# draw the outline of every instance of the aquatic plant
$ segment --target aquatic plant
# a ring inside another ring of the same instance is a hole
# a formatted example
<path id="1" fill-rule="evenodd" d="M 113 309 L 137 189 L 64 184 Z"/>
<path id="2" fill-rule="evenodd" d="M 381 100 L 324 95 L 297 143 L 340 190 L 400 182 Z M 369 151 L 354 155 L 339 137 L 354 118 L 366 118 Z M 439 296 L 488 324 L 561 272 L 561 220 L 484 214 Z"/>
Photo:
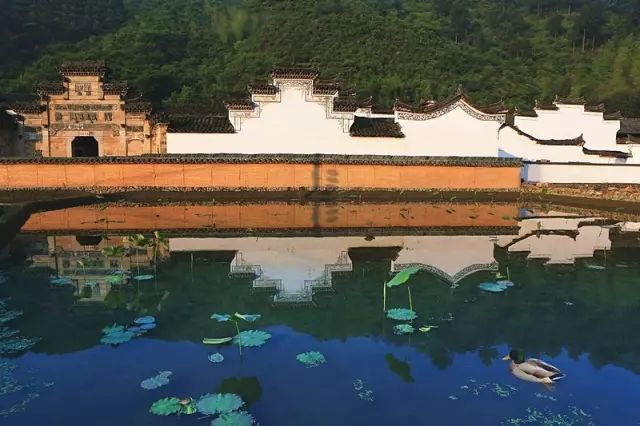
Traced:
<path id="1" fill-rule="evenodd" d="M 146 379 L 141 382 L 140 385 L 143 389 L 149 390 L 156 389 L 169 383 L 169 376 L 173 375 L 171 371 L 161 371 L 155 376 Z"/>
<path id="2" fill-rule="evenodd" d="M 106 277 L 105 280 L 108 284 L 114 285 L 118 285 L 123 283 L 125 278 L 121 275 L 117 274 L 113 274 Z"/>
<path id="3" fill-rule="evenodd" d="M 403 269 L 399 272 L 388 282 L 386 284 L 387 287 L 393 287 L 398 286 L 405 283 L 409 280 L 412 275 L 420 271 L 420 267 L 412 267 Z"/>
<path id="4" fill-rule="evenodd" d="M 211 426 L 249 426 L 254 425 L 255 421 L 252 415 L 245 411 L 238 411 L 236 412 L 222 414 L 211 422 Z"/>
<path id="5" fill-rule="evenodd" d="M 103 256 L 110 257 L 124 257 L 126 253 L 126 249 L 122 246 L 108 246 L 103 248 L 102 248 L 101 252 Z"/>
<path id="6" fill-rule="evenodd" d="M 146 324 L 141 324 L 139 327 L 141 330 L 146 331 L 156 328 L 156 324 L 154 323 L 150 323 Z"/>
<path id="7" fill-rule="evenodd" d="M 224 357 L 222 354 L 218 353 L 213 353 L 215 354 L 210 354 L 208 357 L 209 361 L 213 363 L 221 363 L 223 360 L 224 362 Z"/>
<path id="8" fill-rule="evenodd" d="M 316 367 L 327 362 L 323 354 L 317 351 L 311 351 L 307 352 L 301 353 L 296 356 L 296 360 L 304 364 L 309 368 Z"/>
<path id="9" fill-rule="evenodd" d="M 231 320 L 231 315 L 227 314 L 219 314 L 215 313 L 211 315 L 211 319 L 213 319 L 219 322 L 226 322 Z"/>
<path id="10" fill-rule="evenodd" d="M 204 338 L 202 342 L 204 344 L 216 345 L 221 344 L 227 343 L 233 340 L 233 337 L 225 337 L 223 338 Z"/>
<path id="11" fill-rule="evenodd" d="M 387 317 L 394 320 L 403 321 L 407 321 L 412 320 L 417 318 L 416 312 L 412 310 L 404 308 L 395 308 L 387 310 Z"/>
<path id="12" fill-rule="evenodd" d="M 100 341 L 104 344 L 117 345 L 125 343 L 133 339 L 136 335 L 135 333 L 128 331 L 115 331 L 117 332 L 108 333 L 103 336 Z"/>
<path id="13" fill-rule="evenodd" d="M 55 277 L 57 278 L 50 279 L 50 284 L 54 285 L 55 286 L 61 286 L 72 285 L 73 281 L 68 277 Z"/>
<path id="14" fill-rule="evenodd" d="M 238 318 L 242 319 L 248 322 L 253 322 L 260 319 L 262 315 L 258 314 L 240 314 L 236 312 L 234 315 L 237 319 Z"/>
<path id="15" fill-rule="evenodd" d="M 409 324 L 398 324 L 393 327 L 394 334 L 399 335 L 410 334 L 414 332 L 415 330 L 413 326 Z"/>
<path id="16" fill-rule="evenodd" d="M 155 323 L 156 320 L 155 317 L 151 316 L 142 316 L 144 317 L 139 317 L 134 320 L 134 323 L 140 325 L 146 324 L 150 324 Z"/>
<path id="17" fill-rule="evenodd" d="M 196 407 L 199 413 L 207 415 L 212 415 L 231 412 L 237 410 L 245 404 L 238 395 L 229 393 L 225 394 L 218 394 L 205 394 L 196 401 Z"/>
<path id="18" fill-rule="evenodd" d="M 233 338 L 234 342 L 240 346 L 251 347 L 257 347 L 261 346 L 265 344 L 267 340 L 271 338 L 270 334 L 264 331 L 260 330 L 248 330 L 241 332 Z"/>
<path id="19" fill-rule="evenodd" d="M 166 397 L 168 398 L 163 398 L 154 402 L 149 409 L 150 413 L 162 416 L 166 416 L 179 413 L 182 409 L 182 405 L 180 399 L 173 397 Z"/>
<path id="20" fill-rule="evenodd" d="M 113 325 L 104 327 L 102 330 L 103 335 L 104 334 L 107 334 L 124 331 L 125 327 L 121 325 L 114 323 Z"/>
<path id="21" fill-rule="evenodd" d="M 353 383 L 354 390 L 359 398 L 366 401 L 371 402 L 375 400 L 374 392 L 370 389 L 366 388 L 364 381 L 361 379 L 356 379 Z"/>
<path id="22" fill-rule="evenodd" d="M 154 275 L 146 274 L 142 275 L 137 275 L 133 277 L 134 280 L 139 281 L 145 281 L 150 280 L 154 278 Z"/>
<path id="23" fill-rule="evenodd" d="M 527 414 L 520 418 L 511 418 L 502 423 L 502 425 L 521 426 L 519 425 L 529 424 L 551 426 L 559 425 L 566 426 L 586 425 L 590 426 L 595 424 L 591 415 L 579 408 L 574 406 L 567 406 L 567 413 L 556 413 L 547 408 L 543 411 L 530 407 L 525 410 Z"/>
<path id="24" fill-rule="evenodd" d="M 485 282 L 478 285 L 481 290 L 488 292 L 496 293 L 503 292 L 514 285 L 511 281 L 501 280 L 503 281 L 491 282 Z"/>
<path id="25" fill-rule="evenodd" d="M 429 325 L 431 326 L 423 326 L 418 329 L 420 332 L 425 333 L 426 333 L 432 330 L 433 329 L 438 328 L 438 326 L 433 326 Z"/>

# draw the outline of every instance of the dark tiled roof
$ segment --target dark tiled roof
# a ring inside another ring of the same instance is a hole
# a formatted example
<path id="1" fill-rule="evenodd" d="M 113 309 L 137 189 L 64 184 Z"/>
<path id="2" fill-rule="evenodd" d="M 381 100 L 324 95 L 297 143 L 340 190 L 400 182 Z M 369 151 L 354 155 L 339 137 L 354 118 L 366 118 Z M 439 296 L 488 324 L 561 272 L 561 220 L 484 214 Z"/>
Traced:
<path id="1" fill-rule="evenodd" d="M 406 112 L 417 113 L 422 112 L 422 108 L 414 106 L 404 102 L 398 99 L 394 102 L 393 110 L 401 112 Z"/>
<path id="2" fill-rule="evenodd" d="M 333 81 L 315 81 L 313 85 L 313 95 L 334 95 L 339 92 L 340 88 L 339 82 Z"/>
<path id="3" fill-rule="evenodd" d="M 67 61 L 62 64 L 59 69 L 63 75 L 98 75 L 102 76 L 106 71 L 106 65 L 104 61 L 97 61 L 87 60 L 85 61 Z"/>
<path id="4" fill-rule="evenodd" d="M 623 117 L 620 111 L 615 111 L 617 112 L 605 113 L 603 115 L 603 119 L 606 120 L 621 120 L 624 118 Z"/>
<path id="5" fill-rule="evenodd" d="M 254 84 L 248 85 L 248 89 L 251 94 L 258 95 L 273 95 L 277 93 L 279 89 L 275 86 L 270 84 Z"/>
<path id="6" fill-rule="evenodd" d="M 252 111 L 256 105 L 250 100 L 231 100 L 223 102 L 225 106 L 228 110 L 243 111 Z"/>
<path id="7" fill-rule="evenodd" d="M 40 95 L 60 95 L 64 93 L 64 88 L 62 82 L 58 82 L 44 81 L 46 82 L 41 82 L 36 85 L 36 92 Z"/>
<path id="8" fill-rule="evenodd" d="M 44 106 L 38 102 L 34 101 L 35 102 L 16 102 L 7 104 L 6 108 L 14 111 L 19 114 L 39 114 L 45 110 Z"/>
<path id="9" fill-rule="evenodd" d="M 168 131 L 172 133 L 235 133 L 235 129 L 227 117 L 204 115 L 199 116 L 195 115 L 169 115 L 168 118 L 169 124 Z"/>
<path id="10" fill-rule="evenodd" d="M 151 164 L 155 163 L 174 164 L 214 164 L 218 163 L 235 164 L 249 164 L 253 163 L 272 164 L 343 164 L 366 165 L 392 165 L 405 166 L 422 165 L 447 167 L 452 166 L 509 167 L 521 167 L 523 161 L 519 158 L 479 157 L 440 157 L 406 156 L 356 155 L 294 154 L 195 154 L 191 155 L 179 154 L 171 154 L 159 155 L 148 155 L 124 157 L 14 157 L 0 158 L 0 164 Z"/>
<path id="11" fill-rule="evenodd" d="M 584 111 L 587 112 L 595 112 L 604 113 L 605 111 L 605 107 L 604 103 L 600 103 L 602 104 L 594 105 L 585 105 L 584 107 Z"/>
<path id="12" fill-rule="evenodd" d="M 586 104 L 586 100 L 582 97 L 564 97 L 556 96 L 553 104 L 577 105 L 584 105 Z"/>
<path id="13" fill-rule="evenodd" d="M 629 135 L 640 135 L 640 118 L 622 118 L 620 125 L 620 129 L 618 134 Z"/>
<path id="14" fill-rule="evenodd" d="M 125 112 L 134 113 L 147 113 L 152 111 L 152 104 L 148 102 L 128 102 L 124 104 L 123 108 Z"/>
<path id="15" fill-rule="evenodd" d="M 338 112 L 354 112 L 360 108 L 372 108 L 372 99 L 371 97 L 364 99 L 358 99 L 354 97 L 338 97 L 333 99 L 333 111 Z"/>
<path id="16" fill-rule="evenodd" d="M 371 109 L 371 112 L 375 114 L 381 114 L 392 115 L 394 114 L 394 110 L 392 107 L 390 108 L 377 105 L 373 105 Z"/>
<path id="17" fill-rule="evenodd" d="M 534 111 L 536 110 L 521 110 L 517 108 L 514 111 L 514 115 L 518 116 L 529 117 L 536 117 L 539 115 Z"/>
<path id="18" fill-rule="evenodd" d="M 270 74 L 272 78 L 277 79 L 315 79 L 319 74 L 317 70 L 310 68 L 274 68 Z"/>
<path id="19" fill-rule="evenodd" d="M 356 137 L 377 137 L 398 138 L 402 138 L 405 136 L 402 132 L 399 124 L 395 122 L 394 118 L 377 118 L 355 117 L 354 121 L 349 130 L 351 136 Z"/>
<path id="20" fill-rule="evenodd" d="M 103 83 L 102 89 L 105 94 L 114 94 L 125 95 L 128 89 L 128 85 L 126 81 L 120 82 L 113 82 Z"/>
<path id="21" fill-rule="evenodd" d="M 462 100 L 467 104 L 479 111 L 489 115 L 495 115 L 504 114 L 503 110 L 507 108 L 501 101 L 484 107 L 479 107 L 474 105 L 467 96 L 459 90 L 455 95 L 441 101 L 427 100 L 422 102 L 417 106 L 410 105 L 397 99 L 393 106 L 396 111 L 426 114 L 435 112 L 444 108 L 446 108 Z"/>
<path id="22" fill-rule="evenodd" d="M 504 114 L 510 112 L 503 100 L 499 101 L 488 105 L 477 107 L 475 108 L 487 114 Z"/>
<path id="23" fill-rule="evenodd" d="M 587 155 L 597 155 L 601 157 L 628 158 L 632 157 L 631 153 L 627 152 L 612 150 L 594 150 L 583 147 L 583 153 Z"/>
<path id="24" fill-rule="evenodd" d="M 514 125 L 504 124 L 500 129 L 507 127 L 511 128 L 515 131 L 520 135 L 525 137 L 538 144 L 542 145 L 565 146 L 583 146 L 585 142 L 582 135 L 572 139 L 564 139 L 560 140 L 556 139 L 540 139 L 533 136 L 523 131 Z"/>

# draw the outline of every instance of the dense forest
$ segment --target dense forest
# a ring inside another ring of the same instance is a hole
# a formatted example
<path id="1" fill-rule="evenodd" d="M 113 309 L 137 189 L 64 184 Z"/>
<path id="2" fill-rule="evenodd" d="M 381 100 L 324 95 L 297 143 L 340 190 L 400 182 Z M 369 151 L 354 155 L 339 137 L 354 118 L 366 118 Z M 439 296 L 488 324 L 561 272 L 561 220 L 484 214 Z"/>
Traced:
<path id="1" fill-rule="evenodd" d="M 0 0 L 0 98 L 32 92 L 36 81 L 56 78 L 56 67 L 66 59 L 104 59 L 111 67 L 110 79 L 125 80 L 152 101 L 170 104 L 207 103 L 231 97 L 244 96 L 247 83 L 265 78 L 272 67 L 308 63 L 321 71 L 321 78 L 336 78 L 362 95 L 372 95 L 377 105 L 388 106 L 397 98 L 412 102 L 451 95 L 460 84 L 476 103 L 490 103 L 502 98 L 510 105 L 530 110 L 534 100 L 549 101 L 556 95 L 585 98 L 591 103 L 606 102 L 609 111 L 620 110 L 627 115 L 640 115 L 640 0 L 100 0 Z"/>

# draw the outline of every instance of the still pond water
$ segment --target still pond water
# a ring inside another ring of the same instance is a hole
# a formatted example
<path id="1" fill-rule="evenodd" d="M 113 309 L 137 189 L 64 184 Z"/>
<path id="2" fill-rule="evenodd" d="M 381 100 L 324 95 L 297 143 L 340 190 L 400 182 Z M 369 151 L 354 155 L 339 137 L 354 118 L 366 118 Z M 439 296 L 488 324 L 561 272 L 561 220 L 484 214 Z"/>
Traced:
<path id="1" fill-rule="evenodd" d="M 292 204 L 243 205 L 85 206 L 33 214 L 3 250 L 0 283 L 0 424 L 5 425 L 249 425 L 252 417 L 260 425 L 639 425 L 637 397 L 640 393 L 640 224 L 578 214 L 570 209 L 538 210 L 515 205 L 415 204 L 296 205 Z M 517 347 L 560 368 L 567 376 L 553 387 L 514 378 L 501 357 Z M 418 318 L 402 321 L 388 318 L 385 309 L 411 308 Z M 384 287 L 402 269 L 414 272 L 403 285 Z M 241 331 L 240 343 L 203 344 L 203 339 L 232 337 Z M 496 292 L 482 291 L 479 284 L 511 281 Z M 226 396 L 200 399 L 203 395 L 220 393 Z M 223 314 L 260 314 L 241 318 Z M 150 414 L 151 406 L 168 416 Z M 236 410 L 219 416 L 218 410 Z"/>

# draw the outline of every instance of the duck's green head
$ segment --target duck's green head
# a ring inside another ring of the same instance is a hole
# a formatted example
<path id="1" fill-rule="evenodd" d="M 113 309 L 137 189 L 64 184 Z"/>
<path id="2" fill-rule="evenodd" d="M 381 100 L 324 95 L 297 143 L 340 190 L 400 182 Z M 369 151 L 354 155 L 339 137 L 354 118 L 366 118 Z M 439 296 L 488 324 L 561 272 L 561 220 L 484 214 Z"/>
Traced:
<path id="1" fill-rule="evenodd" d="M 524 363 L 525 359 L 524 351 L 520 349 L 512 349 L 509 354 L 501 358 L 505 361 L 509 361 L 510 360 L 517 364 Z"/>

